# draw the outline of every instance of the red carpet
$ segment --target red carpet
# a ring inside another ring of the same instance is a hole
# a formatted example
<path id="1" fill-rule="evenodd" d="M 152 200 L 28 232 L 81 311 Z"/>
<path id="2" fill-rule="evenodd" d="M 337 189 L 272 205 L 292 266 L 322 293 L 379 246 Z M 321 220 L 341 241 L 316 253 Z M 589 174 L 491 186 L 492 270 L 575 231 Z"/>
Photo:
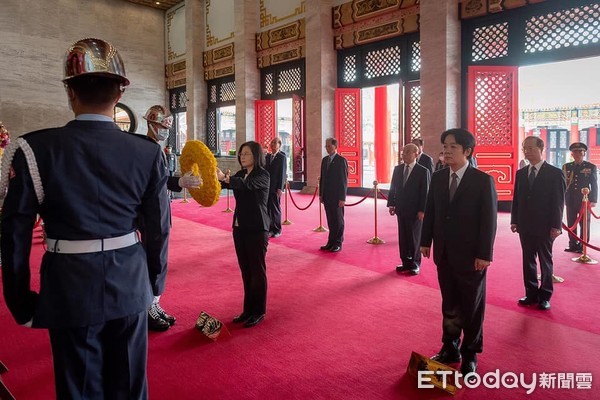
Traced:
<path id="1" fill-rule="evenodd" d="M 271 240 L 267 257 L 269 284 L 267 316 L 262 325 L 246 330 L 229 322 L 241 310 L 242 288 L 230 231 L 232 214 L 222 213 L 226 203 L 223 199 L 212 208 L 201 208 L 196 203 L 182 204 L 177 200 L 173 202 L 173 226 L 170 255 L 170 271 L 166 291 L 160 303 L 179 318 L 177 324 L 166 333 L 151 333 L 149 355 L 150 398 L 159 399 L 427 399 L 452 397 L 437 389 L 417 389 L 415 381 L 404 373 L 412 350 L 431 355 L 440 348 L 441 321 L 440 300 L 435 268 L 429 259 L 423 263 L 421 275 L 414 277 L 395 274 L 394 267 L 399 263 L 395 217 L 388 216 L 384 201 L 379 201 L 379 235 L 387 244 L 373 246 L 365 242 L 374 235 L 372 199 L 346 210 L 346 237 L 343 251 L 337 254 L 320 252 L 317 247 L 325 243 L 327 233 L 312 232 L 319 222 L 316 204 L 306 211 L 289 208 L 289 218 L 294 225 L 285 226 L 282 237 Z M 565 278 L 565 283 L 556 284 L 551 310 L 545 313 L 517 306 L 516 301 L 522 294 L 520 248 L 517 235 L 510 234 L 508 214 L 500 215 L 495 260 L 488 274 L 488 303 L 485 325 L 485 352 L 480 356 L 478 372 L 524 373 L 526 382 L 531 382 L 533 373 L 537 374 L 538 384 L 529 399 L 588 399 L 600 397 L 600 369 L 596 360 L 600 357 L 600 323 L 597 318 L 599 266 L 581 265 L 570 261 L 571 254 L 563 252 L 567 239 L 563 234 L 554 246 L 556 274 Z M 1 301 L 0 320 L 4 329 L 0 343 L 0 358 L 11 370 L 2 378 L 18 399 L 53 399 L 53 377 L 47 332 L 17 327 Z M 594 379 L 589 390 L 559 388 L 559 382 L 554 380 L 554 388 L 541 388 L 540 373 L 591 373 Z M 232 334 L 212 343 L 193 328 L 197 315 L 203 310 L 222 319 Z M 526 397 L 525 388 L 491 389 L 481 386 L 473 389 L 463 388 L 453 397 L 469 399 L 501 399 Z M 32 258 L 33 265 L 38 265 L 42 249 L 37 243 Z M 311 196 L 294 194 L 299 205 L 307 205 Z M 600 235 L 592 232 L 592 243 L 597 242 Z M 591 252 L 592 258 L 600 258 L 600 254 Z"/>

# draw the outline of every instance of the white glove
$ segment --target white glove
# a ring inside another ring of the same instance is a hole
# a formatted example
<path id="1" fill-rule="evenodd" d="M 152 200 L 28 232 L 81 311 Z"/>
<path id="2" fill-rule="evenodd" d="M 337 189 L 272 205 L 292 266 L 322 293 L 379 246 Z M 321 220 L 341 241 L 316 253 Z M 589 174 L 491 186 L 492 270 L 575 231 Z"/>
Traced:
<path id="1" fill-rule="evenodd" d="M 187 172 L 185 175 L 179 178 L 178 183 L 181 188 L 197 188 L 202 185 L 202 180 L 199 176 L 195 176 L 190 173 L 192 172 Z"/>

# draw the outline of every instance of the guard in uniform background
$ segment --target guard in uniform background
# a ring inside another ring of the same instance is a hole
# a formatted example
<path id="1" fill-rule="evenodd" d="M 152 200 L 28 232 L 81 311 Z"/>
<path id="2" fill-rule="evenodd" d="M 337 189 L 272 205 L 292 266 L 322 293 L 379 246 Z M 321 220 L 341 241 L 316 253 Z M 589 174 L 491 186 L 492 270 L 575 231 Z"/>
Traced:
<path id="1" fill-rule="evenodd" d="M 565 200 L 567 215 L 567 224 L 570 228 L 577 219 L 582 203 L 583 195 L 580 190 L 586 187 L 590 189 L 588 199 L 591 207 L 595 207 L 598 195 L 597 178 L 597 170 L 596 165 L 584 160 L 585 154 L 588 149 L 584 143 L 576 142 L 568 146 L 574 161 L 564 164 L 562 168 L 566 179 L 567 185 Z M 568 252 L 583 253 L 583 244 L 569 235 L 569 246 L 564 250 Z M 581 238 L 583 238 L 583 217 L 579 223 L 579 229 L 575 228 L 574 232 Z M 588 222 L 587 231 L 587 236 L 589 242 L 590 238 L 590 225 Z M 587 215 L 588 221 L 590 221 L 590 213 L 588 210 Z"/>
<path id="2" fill-rule="evenodd" d="M 89 38 L 75 43 L 66 53 L 64 82 L 69 102 L 76 118 L 63 127 L 46 129 L 26 134 L 12 142 L 2 160 L 0 192 L 3 196 L 1 233 L 2 281 L 6 303 L 16 322 L 24 326 L 48 329 L 52 349 L 57 399 L 147 399 L 147 311 L 154 295 L 160 295 L 164 289 L 169 225 L 169 202 L 166 193 L 166 167 L 160 146 L 144 136 L 125 133 L 113 122 L 114 108 L 128 82 L 120 55 L 111 44 L 102 40 Z M 47 237 L 47 248 L 41 263 L 39 293 L 31 289 L 30 255 L 32 244 L 32 230 L 38 213 L 44 221 Z M 138 213 L 145 219 L 144 232 L 147 238 L 144 249 L 136 234 Z"/>
<path id="3" fill-rule="evenodd" d="M 160 143 L 168 139 L 170 130 L 173 122 L 173 118 L 169 110 L 165 107 L 161 105 L 153 105 L 147 111 L 143 118 L 148 121 L 148 127 L 147 136 L 157 143 Z M 167 168 L 167 172 L 168 176 L 166 184 L 167 188 L 170 192 L 180 192 L 185 188 L 194 188 L 200 186 L 202 182 L 199 177 L 193 176 L 190 172 L 185 175 L 180 177 L 172 176 L 175 166 L 174 155 L 170 154 L 166 151 L 171 147 L 167 146 L 163 154 Z M 160 305 L 160 295 L 156 295 L 148 311 L 148 329 L 155 331 L 166 331 L 176 322 L 176 318 L 172 315 L 167 313 Z M 142 229 L 142 243 L 147 242 L 144 233 Z M 143 226 L 144 222 L 141 217 L 139 223 Z M 164 261 L 166 264 L 167 260 L 165 257 Z M 172 159 L 168 156 L 173 155 Z M 165 264 L 164 269 L 168 268 Z"/>

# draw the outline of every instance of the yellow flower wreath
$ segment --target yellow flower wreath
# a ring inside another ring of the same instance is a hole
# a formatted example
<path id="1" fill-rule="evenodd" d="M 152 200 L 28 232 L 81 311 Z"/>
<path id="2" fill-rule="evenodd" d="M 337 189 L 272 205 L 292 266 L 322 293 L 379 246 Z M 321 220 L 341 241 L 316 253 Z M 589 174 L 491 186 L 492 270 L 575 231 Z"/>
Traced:
<path id="1" fill-rule="evenodd" d="M 192 197 L 202 206 L 209 207 L 217 203 L 220 195 L 221 187 L 216 175 L 217 162 L 214 156 L 208 147 L 200 141 L 196 140 L 186 142 L 181 154 L 180 161 L 181 170 L 182 174 L 189 172 L 196 176 L 200 176 L 203 182 L 199 188 L 192 188 L 188 190 Z"/>

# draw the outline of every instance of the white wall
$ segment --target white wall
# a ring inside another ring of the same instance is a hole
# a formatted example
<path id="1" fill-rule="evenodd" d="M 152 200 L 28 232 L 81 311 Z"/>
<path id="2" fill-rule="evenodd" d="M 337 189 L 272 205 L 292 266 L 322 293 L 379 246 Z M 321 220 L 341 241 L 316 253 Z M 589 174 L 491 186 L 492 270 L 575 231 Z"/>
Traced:
<path id="1" fill-rule="evenodd" d="M 154 9 L 119 0 L 0 0 L 0 117 L 13 136 L 47 127 L 65 125 L 73 116 L 68 108 L 66 95 L 62 83 L 64 54 L 70 45 L 83 38 L 96 37 L 109 41 L 117 48 L 125 62 L 126 73 L 131 82 L 121 101 L 130 107 L 138 116 L 138 133 L 144 133 L 147 129 L 141 117 L 150 105 L 166 103 L 164 63 L 164 11 Z"/>

